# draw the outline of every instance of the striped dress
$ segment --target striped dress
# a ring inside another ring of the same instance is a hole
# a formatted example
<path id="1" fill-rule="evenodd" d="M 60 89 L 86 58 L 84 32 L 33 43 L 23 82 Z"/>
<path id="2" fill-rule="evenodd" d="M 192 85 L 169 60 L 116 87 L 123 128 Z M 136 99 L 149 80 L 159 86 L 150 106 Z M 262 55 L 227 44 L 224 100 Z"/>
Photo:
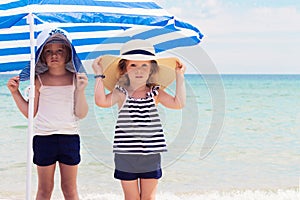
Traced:
<path id="1" fill-rule="evenodd" d="M 132 154 L 143 155 L 154 154 L 167 151 L 165 138 L 164 135 L 161 120 L 160 121 L 158 110 L 155 103 L 154 96 L 158 95 L 158 86 L 153 87 L 151 91 L 147 93 L 146 98 L 137 98 L 129 97 L 126 89 L 119 86 L 115 87 L 125 94 L 127 96 L 123 105 L 119 111 L 115 131 L 113 150 L 114 153 L 123 154 Z"/>

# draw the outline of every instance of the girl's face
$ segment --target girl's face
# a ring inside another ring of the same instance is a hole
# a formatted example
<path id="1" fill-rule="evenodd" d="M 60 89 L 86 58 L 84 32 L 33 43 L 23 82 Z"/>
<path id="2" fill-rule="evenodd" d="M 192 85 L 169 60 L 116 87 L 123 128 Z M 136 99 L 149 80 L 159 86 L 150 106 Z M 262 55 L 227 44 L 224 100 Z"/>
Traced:
<path id="1" fill-rule="evenodd" d="M 151 61 L 148 60 L 144 61 L 136 61 L 128 60 L 126 66 L 126 70 L 131 84 L 136 82 L 137 83 L 146 83 L 149 77 L 151 69 Z"/>
<path id="2" fill-rule="evenodd" d="M 52 67 L 58 66 L 61 67 L 61 66 L 65 67 L 66 60 L 67 54 L 67 50 L 64 44 L 56 43 L 58 44 L 55 43 L 51 44 L 47 44 L 44 48 L 43 55 L 45 59 L 47 66 Z"/>

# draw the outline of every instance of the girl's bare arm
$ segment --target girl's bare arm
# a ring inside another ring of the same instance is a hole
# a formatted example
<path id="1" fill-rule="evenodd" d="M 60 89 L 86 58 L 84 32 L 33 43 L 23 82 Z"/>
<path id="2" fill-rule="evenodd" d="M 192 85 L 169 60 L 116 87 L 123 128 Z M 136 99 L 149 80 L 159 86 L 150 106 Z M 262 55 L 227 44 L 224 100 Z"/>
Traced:
<path id="1" fill-rule="evenodd" d="M 119 95 L 118 95 L 116 90 L 114 90 L 111 92 L 107 94 L 105 93 L 105 89 L 102 78 L 98 77 L 100 78 L 96 78 L 95 83 L 94 92 L 95 104 L 100 107 L 106 107 L 104 108 L 110 107 L 117 103 L 119 98 L 118 99 Z M 93 67 L 92 65 L 95 74 L 98 75 L 102 75 L 103 73 L 102 66 L 100 66 L 100 64 L 101 58 L 97 58 L 93 63 Z"/>
<path id="2" fill-rule="evenodd" d="M 8 89 L 9 89 L 16 104 L 21 113 L 27 118 L 28 118 L 28 113 L 29 103 L 24 98 L 21 94 L 19 90 L 19 82 L 20 84 L 19 76 L 15 76 L 10 79 L 9 80 L 7 84 Z M 34 88 L 36 88 L 35 92 L 34 105 L 34 116 L 36 115 L 38 106 L 39 92 L 37 87 Z"/>
<path id="3" fill-rule="evenodd" d="M 168 108 L 175 109 L 180 109 L 184 107 L 186 102 L 186 91 L 184 78 L 185 66 L 183 65 L 179 62 L 177 62 L 176 72 L 176 92 L 174 96 L 169 95 L 169 94 L 164 91 L 163 90 L 159 92 L 158 99 L 159 102 L 163 105 Z"/>
<path id="4" fill-rule="evenodd" d="M 87 115 L 88 111 L 88 106 L 85 93 L 85 89 L 88 83 L 88 79 L 85 73 L 79 73 L 77 74 L 76 75 L 76 81 L 75 100 L 75 115 L 80 119 L 84 118 Z"/>

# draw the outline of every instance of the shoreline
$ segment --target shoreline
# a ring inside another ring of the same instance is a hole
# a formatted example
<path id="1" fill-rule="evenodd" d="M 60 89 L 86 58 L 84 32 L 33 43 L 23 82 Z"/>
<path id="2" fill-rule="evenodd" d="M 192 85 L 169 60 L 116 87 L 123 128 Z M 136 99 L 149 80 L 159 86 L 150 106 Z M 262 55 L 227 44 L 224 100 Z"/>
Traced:
<path id="1" fill-rule="evenodd" d="M 186 192 L 175 194 L 177 193 L 173 193 L 166 191 L 158 191 L 156 200 L 170 200 L 168 199 L 177 200 L 182 200 L 180 199 L 189 200 L 216 200 L 214 199 L 223 200 L 241 200 L 239 199 L 248 200 L 258 199 L 271 200 L 277 200 L 296 199 L 300 199 L 300 192 L 298 187 L 288 188 L 290 189 L 265 190 L 261 189 L 257 190 L 247 190 L 249 189 L 241 190 L 237 190 L 233 189 L 229 191 L 222 191 L 214 190 L 203 192 Z M 121 187 L 120 192 L 116 194 L 112 192 L 101 193 L 85 192 L 80 191 L 79 193 L 80 199 L 85 200 L 118 200 L 123 198 L 123 194 L 121 192 Z M 25 199 L 20 195 L 7 194 L 0 192 L 0 200 L 12 200 L 10 199 L 18 200 Z M 53 194 L 51 199 L 58 200 L 62 198 L 61 191 L 55 190 Z M 7 197 L 1 197 L 3 195 Z"/>

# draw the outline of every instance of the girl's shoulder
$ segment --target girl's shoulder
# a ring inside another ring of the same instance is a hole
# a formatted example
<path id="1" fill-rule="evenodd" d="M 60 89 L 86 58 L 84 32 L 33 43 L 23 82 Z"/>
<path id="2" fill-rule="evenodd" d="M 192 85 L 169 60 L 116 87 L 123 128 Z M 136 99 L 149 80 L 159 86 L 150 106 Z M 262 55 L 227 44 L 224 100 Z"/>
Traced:
<path id="1" fill-rule="evenodd" d="M 159 85 L 153 85 L 155 86 L 151 86 L 150 89 L 150 91 L 146 94 L 149 96 L 154 97 L 158 96 L 160 87 Z"/>
<path id="2" fill-rule="evenodd" d="M 41 85 L 50 86 L 60 86 L 73 85 L 76 80 L 76 77 L 74 73 L 70 72 L 68 72 L 62 75 L 53 75 L 49 73 L 47 71 L 43 73 L 38 75 L 37 77 Z"/>
<path id="3" fill-rule="evenodd" d="M 41 81 L 39 75 L 35 76 L 35 84 L 34 82 L 35 86 L 35 90 L 39 91 L 40 88 L 42 84 L 41 85 Z"/>
<path id="4" fill-rule="evenodd" d="M 115 90 L 124 94 L 127 95 L 128 93 L 126 88 L 119 85 L 116 85 L 115 88 Z"/>
<path id="5" fill-rule="evenodd" d="M 127 92 L 125 88 L 119 87 L 115 87 L 113 91 L 112 90 L 112 95 L 113 97 L 111 98 L 116 98 L 116 101 L 119 107 L 120 108 L 123 104 L 126 98 L 127 94 Z"/>

